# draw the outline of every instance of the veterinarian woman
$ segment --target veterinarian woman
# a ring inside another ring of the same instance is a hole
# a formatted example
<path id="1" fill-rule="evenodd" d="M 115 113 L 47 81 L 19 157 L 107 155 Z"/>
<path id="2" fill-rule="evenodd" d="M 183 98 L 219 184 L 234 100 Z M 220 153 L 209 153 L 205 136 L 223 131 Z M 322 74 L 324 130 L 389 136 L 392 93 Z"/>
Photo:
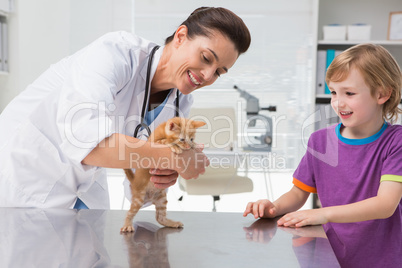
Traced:
<path id="1" fill-rule="evenodd" d="M 200 149 L 191 149 L 178 156 L 174 155 L 167 146 L 155 146 L 146 141 L 148 134 L 147 126 L 151 131 L 159 124 L 176 115 L 187 116 L 192 102 L 191 92 L 199 88 L 210 85 L 231 68 L 239 56 L 249 48 L 250 34 L 246 26 L 239 17 L 227 9 L 204 7 L 194 11 L 165 42 L 158 50 L 156 44 L 127 32 L 115 32 L 104 35 L 83 49 L 53 65 L 7 106 L 0 117 L 0 207 L 81 208 L 109 209 L 109 201 L 105 167 L 112 168 L 127 168 L 150 167 L 154 175 L 151 179 L 158 188 L 167 188 L 175 183 L 179 174 L 186 179 L 195 178 L 204 171 L 209 162 Z M 138 133 L 134 133 L 139 124 Z"/>

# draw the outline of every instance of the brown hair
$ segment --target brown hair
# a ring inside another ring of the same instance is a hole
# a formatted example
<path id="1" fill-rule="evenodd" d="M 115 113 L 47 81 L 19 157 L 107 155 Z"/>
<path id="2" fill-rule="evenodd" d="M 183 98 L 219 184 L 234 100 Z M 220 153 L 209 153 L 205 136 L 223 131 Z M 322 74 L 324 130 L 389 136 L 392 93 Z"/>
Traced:
<path id="1" fill-rule="evenodd" d="M 186 26 L 188 30 L 188 35 L 190 39 L 196 36 L 204 36 L 211 37 L 211 30 L 216 30 L 229 38 L 234 44 L 236 49 L 239 53 L 239 55 L 247 51 L 250 45 L 251 39 L 250 33 L 243 20 L 230 10 L 220 7 L 200 7 L 193 11 L 189 17 L 181 24 Z M 170 43 L 173 39 L 175 33 L 165 39 L 165 44 Z"/>
<path id="2" fill-rule="evenodd" d="M 360 44 L 347 49 L 335 58 L 328 68 L 326 75 L 326 81 L 327 85 L 331 81 L 336 82 L 343 81 L 348 75 L 351 68 L 353 67 L 358 69 L 362 75 L 366 84 L 370 87 L 371 95 L 374 96 L 376 92 L 380 91 L 381 94 L 390 95 L 390 97 L 383 105 L 382 110 L 384 118 L 392 122 L 398 118 L 398 114 L 402 112 L 402 111 L 398 106 L 401 100 L 402 76 L 401 71 L 396 61 L 388 51 L 383 47 L 379 45 L 369 44 Z"/>

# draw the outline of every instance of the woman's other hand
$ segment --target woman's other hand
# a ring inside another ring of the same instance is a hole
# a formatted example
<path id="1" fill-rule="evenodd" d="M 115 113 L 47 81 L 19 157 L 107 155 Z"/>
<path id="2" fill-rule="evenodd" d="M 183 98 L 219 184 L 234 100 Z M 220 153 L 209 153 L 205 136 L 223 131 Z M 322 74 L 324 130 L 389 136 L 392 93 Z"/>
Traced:
<path id="1" fill-rule="evenodd" d="M 159 189 L 165 189 L 169 187 L 174 185 L 176 183 L 178 176 L 178 172 L 174 170 L 166 169 L 150 169 L 151 179 L 150 177 L 151 182 L 153 182 L 155 187 Z"/>
<path id="2" fill-rule="evenodd" d="M 176 169 L 181 177 L 186 180 L 191 179 L 197 178 L 201 174 L 205 174 L 205 169 L 210 163 L 206 155 L 202 151 L 204 146 L 200 145 L 193 149 L 183 151 L 180 155 L 176 155 L 174 159 L 175 163 Z"/>

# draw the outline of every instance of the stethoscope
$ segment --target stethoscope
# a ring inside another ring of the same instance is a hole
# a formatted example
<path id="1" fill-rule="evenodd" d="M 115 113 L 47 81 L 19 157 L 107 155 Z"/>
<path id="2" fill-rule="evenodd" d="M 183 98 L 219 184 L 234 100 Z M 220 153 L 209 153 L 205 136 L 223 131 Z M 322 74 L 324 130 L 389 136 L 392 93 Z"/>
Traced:
<path id="1" fill-rule="evenodd" d="M 148 134 L 148 138 L 151 134 L 151 131 L 148 125 L 146 124 L 145 119 L 145 115 L 148 105 L 150 94 L 150 75 L 153 58 L 154 54 L 155 54 L 156 50 L 158 50 L 160 46 L 156 45 L 152 50 L 149 56 L 146 79 L 145 90 L 144 99 L 141 114 L 141 123 L 137 125 L 134 132 L 133 137 L 137 137 L 138 131 L 142 128 L 146 129 L 146 130 Z M 178 117 L 179 115 L 179 90 L 177 90 L 176 99 L 176 107 L 175 116 Z"/>

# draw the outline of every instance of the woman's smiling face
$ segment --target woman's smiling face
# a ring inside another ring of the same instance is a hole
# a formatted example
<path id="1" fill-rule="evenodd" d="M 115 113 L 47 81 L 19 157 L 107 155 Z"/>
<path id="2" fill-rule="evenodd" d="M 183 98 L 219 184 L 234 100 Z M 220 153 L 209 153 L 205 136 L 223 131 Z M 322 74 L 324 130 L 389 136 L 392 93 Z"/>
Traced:
<path id="1" fill-rule="evenodd" d="M 203 36 L 197 36 L 192 39 L 188 38 L 186 27 L 180 26 L 175 37 L 175 46 L 176 50 L 174 55 L 171 59 L 174 72 L 174 78 L 176 86 L 183 94 L 189 94 L 197 89 L 214 83 L 220 75 L 227 73 L 230 68 L 234 65 L 239 55 L 233 43 L 224 35 L 217 31 L 213 31 L 209 37 Z"/>

